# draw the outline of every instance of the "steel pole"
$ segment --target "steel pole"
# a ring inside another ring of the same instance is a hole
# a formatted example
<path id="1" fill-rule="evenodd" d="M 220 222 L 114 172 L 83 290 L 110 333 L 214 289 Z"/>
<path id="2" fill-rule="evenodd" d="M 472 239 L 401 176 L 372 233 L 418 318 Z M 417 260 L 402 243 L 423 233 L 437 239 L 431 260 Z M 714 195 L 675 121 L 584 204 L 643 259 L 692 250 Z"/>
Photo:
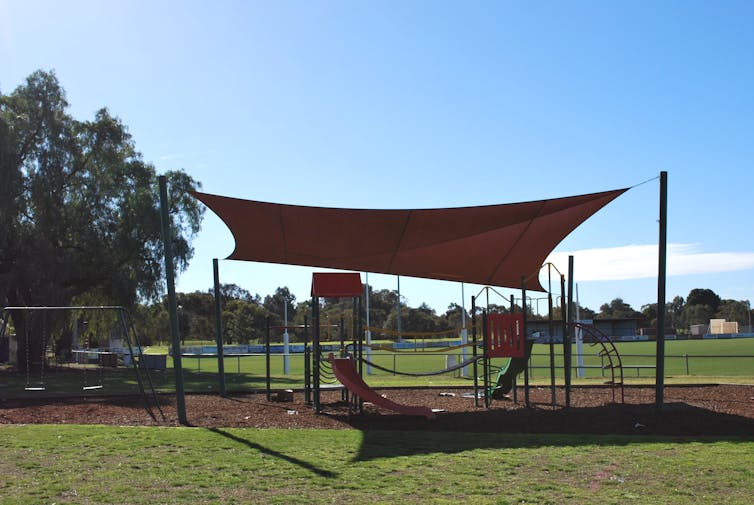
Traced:
<path id="1" fill-rule="evenodd" d="M 571 254 L 569 258 L 568 266 L 567 309 L 566 331 L 568 343 L 565 349 L 567 353 L 566 374 L 566 408 L 570 407 L 571 380 L 572 378 L 572 342 L 574 315 L 574 305 L 573 301 L 574 283 L 574 258 Z"/>
<path id="2" fill-rule="evenodd" d="M 553 301 L 552 292 L 551 271 L 552 265 L 548 263 L 548 295 L 547 299 L 548 303 L 548 321 L 549 343 L 550 376 L 551 382 L 551 404 L 554 408 L 556 404 L 556 387 L 555 368 L 554 345 L 554 338 Z"/>
<path id="3" fill-rule="evenodd" d="M 179 423 L 184 425 L 188 424 L 186 413 L 184 384 L 183 377 L 180 340 L 178 324 L 177 305 L 175 286 L 172 244 L 173 237 L 170 225 L 169 214 L 169 207 L 166 176 L 159 176 L 159 183 L 161 218 L 165 271 L 168 295 L 168 308 L 171 331 L 171 340 L 173 355 L 173 364 L 175 380 L 177 413 Z"/>
<path id="4" fill-rule="evenodd" d="M 214 291 L 215 317 L 216 342 L 217 350 L 219 388 L 221 396 L 226 396 L 226 387 L 225 380 L 223 339 L 221 315 L 221 298 L 219 276 L 218 258 L 214 258 L 213 263 Z"/>
<path id="5" fill-rule="evenodd" d="M 269 315 L 266 319 L 265 346 L 265 353 L 266 383 L 266 397 L 268 402 L 271 401 L 271 363 L 270 356 L 271 352 L 270 339 L 270 318 Z"/>
<path id="6" fill-rule="evenodd" d="M 290 348 L 289 343 L 288 320 L 288 298 L 284 298 L 284 329 L 283 342 L 284 346 L 283 353 L 283 371 L 286 376 L 290 373 Z"/>
<path id="7" fill-rule="evenodd" d="M 663 171 L 660 174 L 660 201 L 659 224 L 658 279 L 658 297 L 657 306 L 658 312 L 657 323 L 656 356 L 656 398 L 655 405 L 657 410 L 661 411 L 664 400 L 665 328 L 666 273 L 667 253 L 667 172 Z"/>
<path id="8" fill-rule="evenodd" d="M 367 328 L 365 333 L 366 341 L 366 349 L 367 361 L 371 362 L 372 360 L 371 338 L 370 321 L 370 299 L 369 292 L 370 288 L 369 286 L 368 271 L 365 274 L 365 300 L 366 308 L 365 306 L 366 316 L 366 326 Z M 372 375 L 372 368 L 370 364 L 367 364 L 367 375 Z"/>
<path id="9" fill-rule="evenodd" d="M 522 302 L 523 324 L 523 332 L 525 340 L 528 338 L 527 329 L 527 316 L 526 293 L 526 281 L 525 276 L 521 275 L 522 291 Z M 531 358 L 531 355 L 526 359 L 526 363 L 524 369 L 524 388 L 525 404 L 527 408 L 530 407 L 529 375 L 529 365 Z"/>
<path id="10" fill-rule="evenodd" d="M 476 359 L 477 355 L 477 336 L 476 313 L 476 297 L 472 296 L 471 301 L 472 334 L 472 355 L 474 359 L 473 361 L 472 368 L 474 384 L 474 397 L 475 407 L 479 407 L 478 382 L 478 360 Z"/>

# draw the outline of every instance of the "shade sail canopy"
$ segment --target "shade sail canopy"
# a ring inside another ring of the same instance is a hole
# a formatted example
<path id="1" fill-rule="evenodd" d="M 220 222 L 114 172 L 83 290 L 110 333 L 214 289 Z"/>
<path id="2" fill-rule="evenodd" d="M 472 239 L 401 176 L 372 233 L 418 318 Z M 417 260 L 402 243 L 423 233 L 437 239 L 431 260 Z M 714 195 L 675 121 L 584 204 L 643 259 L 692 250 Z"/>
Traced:
<path id="1" fill-rule="evenodd" d="M 592 194 L 520 203 L 456 208 L 401 210 L 348 209 L 298 206 L 237 199 L 197 192 L 192 193 L 223 220 L 235 238 L 235 249 L 228 259 L 330 268 L 456 281 L 495 286 L 521 288 L 521 276 L 527 276 L 527 289 L 543 291 L 536 273 L 556 245 L 586 219 L 627 190 L 627 188 Z"/>

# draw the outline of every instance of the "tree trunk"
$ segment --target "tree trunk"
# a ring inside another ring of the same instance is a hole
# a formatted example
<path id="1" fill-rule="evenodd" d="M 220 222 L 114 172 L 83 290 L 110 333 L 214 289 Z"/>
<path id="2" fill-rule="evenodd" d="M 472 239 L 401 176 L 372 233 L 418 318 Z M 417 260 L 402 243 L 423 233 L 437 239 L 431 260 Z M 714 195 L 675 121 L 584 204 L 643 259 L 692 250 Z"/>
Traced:
<path id="1" fill-rule="evenodd" d="M 17 348 L 17 367 L 20 371 L 28 372 L 30 378 L 37 374 L 41 375 L 46 364 L 46 349 L 50 333 L 50 328 L 46 323 L 47 315 L 46 311 L 34 310 L 12 310 L 10 312 L 16 332 Z M 21 307 L 28 306 L 27 302 L 11 292 L 8 297 L 11 306 Z"/>
<path id="2" fill-rule="evenodd" d="M 17 349 L 17 366 L 19 370 L 32 374 L 41 374 L 46 364 L 46 350 L 50 332 L 45 323 L 46 314 L 42 311 L 21 311 L 17 310 L 12 313 L 13 322 L 16 329 Z"/>

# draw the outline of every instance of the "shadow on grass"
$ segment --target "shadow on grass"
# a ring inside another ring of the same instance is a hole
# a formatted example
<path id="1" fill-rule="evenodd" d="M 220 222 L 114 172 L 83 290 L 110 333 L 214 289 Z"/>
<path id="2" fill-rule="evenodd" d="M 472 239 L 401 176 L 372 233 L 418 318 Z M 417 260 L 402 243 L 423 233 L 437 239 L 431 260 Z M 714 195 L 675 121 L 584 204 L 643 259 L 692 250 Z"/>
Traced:
<path id="1" fill-rule="evenodd" d="M 363 432 L 362 445 L 354 460 L 359 461 L 419 454 L 440 453 L 450 454 L 476 449 L 531 448 L 550 446 L 621 446 L 636 443 L 667 443 L 712 442 L 723 440 L 738 442 L 754 442 L 754 420 L 741 416 L 716 412 L 683 403 L 672 403 L 664 406 L 660 416 L 651 405 L 631 405 L 613 404 L 604 406 L 553 410 L 540 408 L 452 413 L 442 413 L 433 421 L 408 416 L 367 414 L 363 416 L 353 416 L 346 421 L 353 427 Z"/>
<path id="2" fill-rule="evenodd" d="M 257 450 L 266 455 L 277 458 L 298 466 L 311 472 L 319 476 L 327 478 L 336 478 L 337 474 L 331 471 L 320 468 L 308 462 L 296 458 L 265 447 L 261 445 L 218 428 L 207 428 L 207 430 L 250 448 Z"/>
<path id="3" fill-rule="evenodd" d="M 247 373 L 226 373 L 225 383 L 226 389 L 236 392 L 254 392 L 266 389 L 266 376 Z M 184 371 L 184 385 L 186 392 L 204 392 L 219 390 L 219 379 L 216 372 Z M 304 386 L 304 379 L 291 376 L 282 377 L 272 376 L 270 382 L 271 389 L 300 388 Z M 174 377 L 171 370 L 159 389 L 174 390 Z"/>
<path id="4" fill-rule="evenodd" d="M 139 394 L 138 381 L 132 368 L 95 368 L 87 371 L 79 368 L 61 366 L 48 369 L 42 377 L 39 373 L 30 377 L 21 372 L 6 370 L 0 372 L 0 398 L 11 399 L 71 398 L 75 397 L 84 398 L 103 396 Z M 187 393 L 212 393 L 220 390 L 217 372 L 184 371 L 184 388 Z M 226 373 L 226 390 L 235 393 L 250 393 L 266 390 L 266 380 L 264 376 L 247 373 L 237 374 Z M 149 371 L 149 379 L 157 393 L 175 393 L 175 377 L 173 369 Z M 303 388 L 305 379 L 293 376 L 277 377 L 273 376 L 270 381 L 271 389 Z M 39 390 L 33 391 L 26 390 L 27 383 L 36 386 L 42 386 Z M 100 385 L 97 389 L 84 390 L 84 386 Z M 144 376 L 144 387 L 149 390 L 147 377 Z"/>

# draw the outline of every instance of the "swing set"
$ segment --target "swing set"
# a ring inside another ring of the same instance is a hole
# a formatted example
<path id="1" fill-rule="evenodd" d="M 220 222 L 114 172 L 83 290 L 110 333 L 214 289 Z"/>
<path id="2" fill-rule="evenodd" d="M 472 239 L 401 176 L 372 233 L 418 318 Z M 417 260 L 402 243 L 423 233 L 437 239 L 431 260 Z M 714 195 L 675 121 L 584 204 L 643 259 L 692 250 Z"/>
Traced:
<path id="1" fill-rule="evenodd" d="M 153 407 L 165 418 L 157 400 L 155 389 L 148 368 L 139 365 L 144 362 L 143 350 L 129 314 L 122 306 L 19 307 L 20 306 L 2 308 L 2 324 L 0 328 L 0 338 L 5 336 L 11 316 L 16 329 L 21 329 L 15 340 L 20 347 L 18 368 L 23 367 L 23 391 L 52 394 L 71 394 L 64 389 L 71 381 L 53 380 L 52 375 L 54 371 L 81 370 L 80 390 L 85 394 L 105 389 L 104 370 L 108 367 L 116 368 L 118 364 L 118 354 L 122 355 L 123 363 L 133 369 L 145 409 L 152 418 L 156 419 Z M 104 350 L 91 346 L 94 342 L 91 331 L 86 331 L 91 319 L 99 322 L 123 347 Z M 79 342 L 81 325 L 85 328 L 81 346 Z"/>

